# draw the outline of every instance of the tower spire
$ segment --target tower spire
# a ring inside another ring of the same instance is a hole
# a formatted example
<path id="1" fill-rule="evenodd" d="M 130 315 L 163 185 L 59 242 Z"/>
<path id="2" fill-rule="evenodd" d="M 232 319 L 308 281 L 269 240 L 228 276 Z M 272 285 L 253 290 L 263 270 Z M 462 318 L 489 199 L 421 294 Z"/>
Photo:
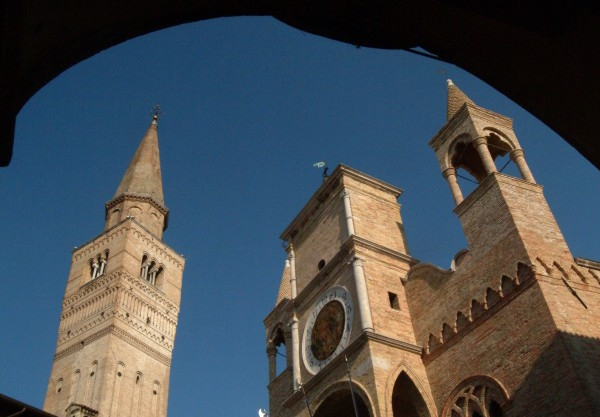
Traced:
<path id="1" fill-rule="evenodd" d="M 167 225 L 167 217 L 168 211 L 164 204 L 164 199 L 158 141 L 158 120 L 160 113 L 160 106 L 155 106 L 152 113 L 153 119 L 141 141 L 113 197 L 106 205 L 106 229 L 110 228 L 128 216 L 134 217 L 156 236 L 160 238 Z"/>
<path id="2" fill-rule="evenodd" d="M 447 119 L 445 120 L 450 120 L 455 113 L 461 108 L 463 104 L 467 103 L 475 106 L 475 103 L 453 83 L 451 79 L 447 79 L 447 89 L 448 93 L 447 102 Z"/>
<path id="3" fill-rule="evenodd" d="M 155 114 L 152 121 L 145 134 L 116 191 L 114 198 L 124 194 L 130 194 L 152 198 L 159 204 L 164 205 L 164 200 L 158 143 L 158 124 L 157 126 L 158 115 Z"/>

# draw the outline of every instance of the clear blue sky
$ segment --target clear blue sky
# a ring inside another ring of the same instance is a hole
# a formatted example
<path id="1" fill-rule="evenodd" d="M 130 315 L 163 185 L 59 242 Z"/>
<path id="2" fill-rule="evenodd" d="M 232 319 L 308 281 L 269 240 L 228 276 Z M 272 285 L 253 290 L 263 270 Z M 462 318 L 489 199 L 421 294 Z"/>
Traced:
<path id="1" fill-rule="evenodd" d="M 104 227 L 104 203 L 111 198 L 150 120 L 149 109 L 158 102 L 166 114 L 160 121 L 159 137 L 166 204 L 171 212 L 165 242 L 186 257 L 183 296 L 172 366 L 169 416 L 255 417 L 258 407 L 267 408 L 268 369 L 262 320 L 274 306 L 285 257 L 278 236 L 321 183 L 321 174 L 311 163 L 325 159 L 332 169 L 340 161 L 406 190 L 399 200 L 412 256 L 447 268 L 453 255 L 465 245 L 449 191 L 427 142 L 445 122 L 446 86 L 440 68 L 477 104 L 515 119 L 515 130 L 537 181 L 545 186 L 545 194 L 574 255 L 600 260 L 599 227 L 600 173 L 548 128 L 492 88 L 456 67 L 403 52 L 357 48 L 294 30 L 270 18 L 227 18 L 180 26 L 138 38 L 103 52 L 65 72 L 29 100 L 17 118 L 15 153 L 10 167 L 0 169 L 0 237 L 0 262 L 4 287 L 1 293 L 0 393 L 42 407 L 56 341 L 62 298 L 70 265 L 71 249 L 98 235 Z M 507 71 L 519 67 L 505 64 Z"/>

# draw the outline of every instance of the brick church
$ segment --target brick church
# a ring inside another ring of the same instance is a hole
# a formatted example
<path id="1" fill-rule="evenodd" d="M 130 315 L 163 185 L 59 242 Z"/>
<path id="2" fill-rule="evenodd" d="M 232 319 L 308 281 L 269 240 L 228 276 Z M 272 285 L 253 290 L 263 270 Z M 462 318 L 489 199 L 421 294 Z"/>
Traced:
<path id="1" fill-rule="evenodd" d="M 265 319 L 269 380 L 270 413 L 272 417 L 315 416 L 418 417 L 600 416 L 600 263 L 572 256 L 543 194 L 529 168 L 509 118 L 478 106 L 448 79 L 447 122 L 430 141 L 455 203 L 454 211 L 462 225 L 468 247 L 457 252 L 449 270 L 415 260 L 408 252 L 398 200 L 402 190 L 342 164 L 335 169 L 280 236 L 287 244 L 287 257 L 275 307 Z M 518 169 L 519 178 L 500 173 L 496 165 L 497 157 L 508 156 Z M 457 170 L 465 170 L 477 183 L 476 189 L 464 196 L 457 178 Z M 278 355 L 285 356 L 285 363 L 279 364 Z"/>

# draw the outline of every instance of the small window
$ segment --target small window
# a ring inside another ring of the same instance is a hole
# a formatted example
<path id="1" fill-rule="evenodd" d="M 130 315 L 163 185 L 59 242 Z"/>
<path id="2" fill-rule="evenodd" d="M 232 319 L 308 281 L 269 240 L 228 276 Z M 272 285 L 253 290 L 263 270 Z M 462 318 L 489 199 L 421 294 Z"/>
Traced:
<path id="1" fill-rule="evenodd" d="M 400 310 L 399 302 L 397 294 L 390 292 L 388 292 L 389 301 L 391 309 Z"/>
<path id="2" fill-rule="evenodd" d="M 319 261 L 318 266 L 318 271 L 321 271 L 324 267 L 326 264 L 325 259 L 324 261 L 323 259 Z"/>

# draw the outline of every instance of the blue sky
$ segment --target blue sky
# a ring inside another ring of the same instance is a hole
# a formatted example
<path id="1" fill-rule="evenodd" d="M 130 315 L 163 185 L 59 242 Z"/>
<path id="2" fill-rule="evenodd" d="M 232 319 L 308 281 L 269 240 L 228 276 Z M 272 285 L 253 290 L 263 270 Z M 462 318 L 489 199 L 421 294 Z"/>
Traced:
<path id="1" fill-rule="evenodd" d="M 441 69 L 477 104 L 514 119 L 515 129 L 533 174 L 541 185 L 574 256 L 600 259 L 598 204 L 600 199 L 599 172 L 541 122 L 479 80 L 456 67 L 404 52 L 359 48 L 310 35 L 265 17 L 220 19 L 184 25 L 134 39 L 103 52 L 64 72 L 30 99 L 17 118 L 15 153 L 10 167 L 0 169 L 0 187 L 4 197 L 0 209 L 0 257 L 5 287 L 0 294 L 1 321 L 0 392 L 41 408 L 56 342 L 61 303 L 70 265 L 71 249 L 101 233 L 104 223 L 104 203 L 111 198 L 151 119 L 148 110 L 158 102 L 165 113 L 160 122 L 159 133 L 165 202 L 170 211 L 169 228 L 163 237 L 166 243 L 186 257 L 182 303 L 172 367 L 169 406 L 169 416 L 255 416 L 258 407 L 267 407 L 268 368 L 262 320 L 274 306 L 285 257 L 278 236 L 321 183 L 321 172 L 311 165 L 324 158 L 331 168 L 342 162 L 406 190 L 399 200 L 412 257 L 448 268 L 452 256 L 466 245 L 453 208 L 452 198 L 427 141 L 444 125 L 447 89 Z"/>

